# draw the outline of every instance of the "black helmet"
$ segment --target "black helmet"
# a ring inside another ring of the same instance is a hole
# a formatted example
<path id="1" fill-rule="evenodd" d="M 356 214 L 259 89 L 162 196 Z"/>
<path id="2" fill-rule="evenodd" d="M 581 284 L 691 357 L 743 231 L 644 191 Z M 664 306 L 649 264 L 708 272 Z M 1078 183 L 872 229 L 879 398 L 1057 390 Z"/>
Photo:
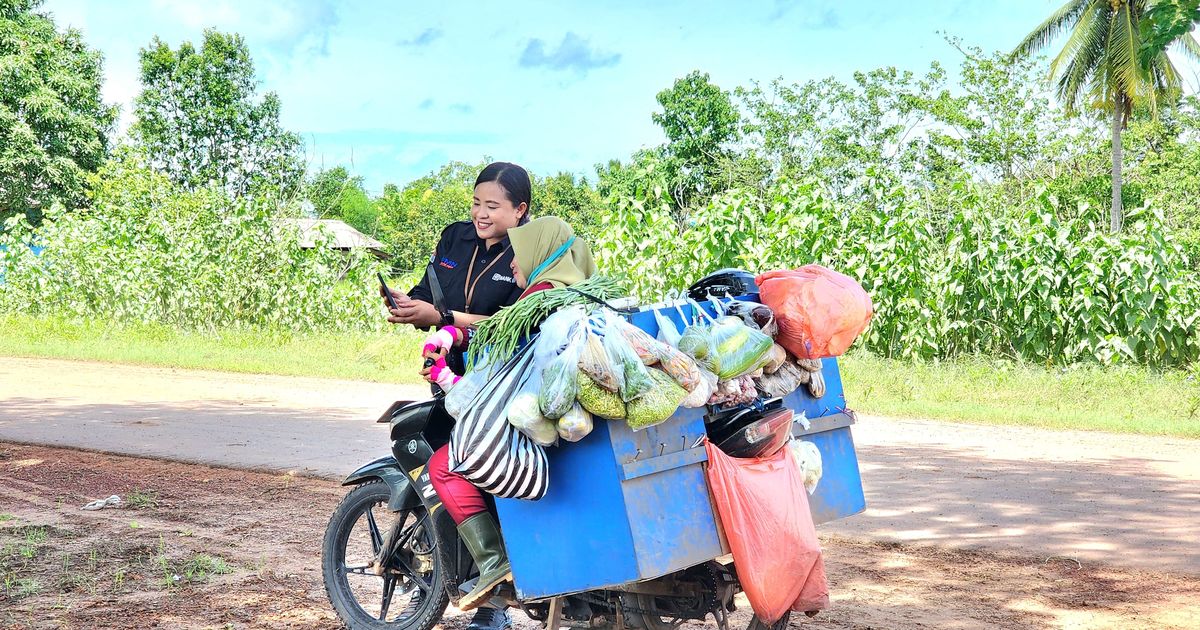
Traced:
<path id="1" fill-rule="evenodd" d="M 699 301 L 706 299 L 709 295 L 716 297 L 736 297 L 758 292 L 754 274 L 745 270 L 728 268 L 716 271 L 695 282 L 688 290 L 688 296 L 692 299 Z"/>

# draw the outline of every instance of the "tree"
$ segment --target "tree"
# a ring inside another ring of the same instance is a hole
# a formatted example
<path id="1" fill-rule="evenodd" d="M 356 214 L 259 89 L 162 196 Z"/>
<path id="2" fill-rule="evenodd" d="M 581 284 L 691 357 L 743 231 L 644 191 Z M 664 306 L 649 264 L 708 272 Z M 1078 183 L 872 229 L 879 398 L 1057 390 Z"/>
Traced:
<path id="1" fill-rule="evenodd" d="M 662 128 L 668 139 L 665 149 L 670 166 L 677 171 L 681 186 L 675 193 L 682 207 L 693 192 L 711 192 L 710 179 L 717 173 L 717 165 L 730 155 L 729 145 L 739 138 L 740 115 L 729 94 L 711 82 L 707 73 L 693 72 L 675 81 L 672 87 L 659 92 L 656 98 L 663 111 L 652 113 L 652 120 Z"/>
<path id="2" fill-rule="evenodd" d="M 1025 37 L 1015 50 L 1013 56 L 1029 56 L 1042 49 L 1061 34 L 1069 33 L 1066 43 L 1051 63 L 1050 72 L 1056 83 L 1056 91 L 1069 113 L 1075 113 L 1082 105 L 1091 106 L 1108 113 L 1111 118 L 1111 139 L 1112 169 L 1110 223 L 1112 232 L 1119 232 L 1123 222 L 1121 133 L 1126 127 L 1135 107 L 1145 107 L 1152 111 L 1178 94 L 1181 78 L 1165 51 L 1172 42 L 1178 43 L 1181 50 L 1193 58 L 1200 59 L 1200 44 L 1185 31 L 1177 32 L 1177 39 L 1161 43 L 1158 34 L 1151 35 L 1146 29 L 1154 29 L 1154 25 L 1145 19 L 1148 10 L 1161 3 L 1153 0 L 1070 0 Z M 1176 22 L 1168 20 L 1167 33 Z"/>
<path id="3" fill-rule="evenodd" d="M 86 202 L 87 175 L 97 170 L 103 162 L 117 110 L 101 101 L 102 56 L 85 45 L 79 32 L 73 29 L 59 34 L 49 16 L 36 12 L 41 0 L 0 0 L 0 220 L 21 213 L 37 224 L 44 210 L 55 200 L 71 207 Z"/>
<path id="4" fill-rule="evenodd" d="M 301 137 L 283 129 L 279 121 L 280 103 L 276 93 L 268 92 L 258 99 L 253 63 L 243 38 L 236 34 L 226 34 L 206 29 L 200 50 L 185 41 L 176 52 L 156 37 L 140 53 L 142 90 L 135 102 L 135 121 L 131 135 L 146 150 L 152 165 L 178 184 L 192 190 L 209 185 L 219 186 L 234 196 L 265 190 L 288 192 L 301 182 Z"/>
<path id="5" fill-rule="evenodd" d="M 375 235 L 378 231 L 380 215 L 375 203 L 371 200 L 363 185 L 363 178 L 359 176 L 351 176 L 345 167 L 339 166 L 318 172 L 305 183 L 305 195 L 312 204 L 318 217 L 341 219 L 362 232 Z"/>

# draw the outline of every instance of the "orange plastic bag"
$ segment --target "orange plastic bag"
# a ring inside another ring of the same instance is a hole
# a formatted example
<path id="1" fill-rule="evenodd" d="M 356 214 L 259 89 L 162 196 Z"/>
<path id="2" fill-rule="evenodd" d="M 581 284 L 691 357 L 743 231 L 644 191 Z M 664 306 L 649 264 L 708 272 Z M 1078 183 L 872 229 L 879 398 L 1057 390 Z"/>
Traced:
<path id="1" fill-rule="evenodd" d="M 771 271 L 757 276 L 756 281 L 760 289 L 760 301 L 772 309 L 779 325 L 779 333 L 776 340 L 797 358 L 810 359 L 838 356 L 844 353 L 867 326 L 873 315 L 873 305 L 865 290 L 851 278 L 813 263 L 794 270 Z"/>
<path id="2" fill-rule="evenodd" d="M 706 447 L 708 455 L 707 477 L 721 523 L 731 548 L 739 580 L 756 615 L 768 625 L 775 624 L 789 609 L 801 612 L 821 610 L 828 607 L 828 586 L 819 543 L 810 511 L 801 471 L 787 448 L 768 458 L 744 459 L 729 457 L 709 442 Z"/>

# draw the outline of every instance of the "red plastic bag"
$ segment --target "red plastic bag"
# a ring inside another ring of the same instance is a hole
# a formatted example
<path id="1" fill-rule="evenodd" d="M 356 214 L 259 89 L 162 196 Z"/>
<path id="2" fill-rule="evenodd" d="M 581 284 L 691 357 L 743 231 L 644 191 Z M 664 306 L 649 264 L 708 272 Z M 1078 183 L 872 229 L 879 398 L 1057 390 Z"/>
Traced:
<path id="1" fill-rule="evenodd" d="M 776 340 L 795 356 L 805 360 L 842 355 L 866 328 L 873 315 L 873 305 L 865 290 L 851 278 L 813 263 L 794 270 L 771 271 L 757 276 L 756 281 L 760 289 L 760 301 L 772 309 L 778 322 L 779 332 Z"/>
<path id="2" fill-rule="evenodd" d="M 828 586 L 819 543 L 810 511 L 801 471 L 787 448 L 770 457 L 755 459 L 732 458 L 709 442 L 706 447 L 708 455 L 707 477 L 721 523 L 731 548 L 739 580 L 756 615 L 766 624 L 772 625 L 790 609 L 800 612 L 820 610 L 828 607 Z"/>

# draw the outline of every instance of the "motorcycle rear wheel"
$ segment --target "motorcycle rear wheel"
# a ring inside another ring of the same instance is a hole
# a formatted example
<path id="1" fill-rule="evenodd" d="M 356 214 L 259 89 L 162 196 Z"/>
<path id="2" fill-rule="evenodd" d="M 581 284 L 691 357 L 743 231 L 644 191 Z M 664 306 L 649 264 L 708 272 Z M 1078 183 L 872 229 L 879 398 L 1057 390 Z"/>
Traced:
<path id="1" fill-rule="evenodd" d="M 343 623 L 352 630 L 431 630 L 440 620 L 449 602 L 449 595 L 443 584 L 443 560 L 424 507 L 392 513 L 386 508 L 391 490 L 382 482 L 377 480 L 354 487 L 333 512 L 325 533 L 322 551 L 322 569 L 325 588 L 333 608 Z M 391 531 L 399 542 L 385 562 L 383 575 L 375 575 L 374 560 Z"/>

